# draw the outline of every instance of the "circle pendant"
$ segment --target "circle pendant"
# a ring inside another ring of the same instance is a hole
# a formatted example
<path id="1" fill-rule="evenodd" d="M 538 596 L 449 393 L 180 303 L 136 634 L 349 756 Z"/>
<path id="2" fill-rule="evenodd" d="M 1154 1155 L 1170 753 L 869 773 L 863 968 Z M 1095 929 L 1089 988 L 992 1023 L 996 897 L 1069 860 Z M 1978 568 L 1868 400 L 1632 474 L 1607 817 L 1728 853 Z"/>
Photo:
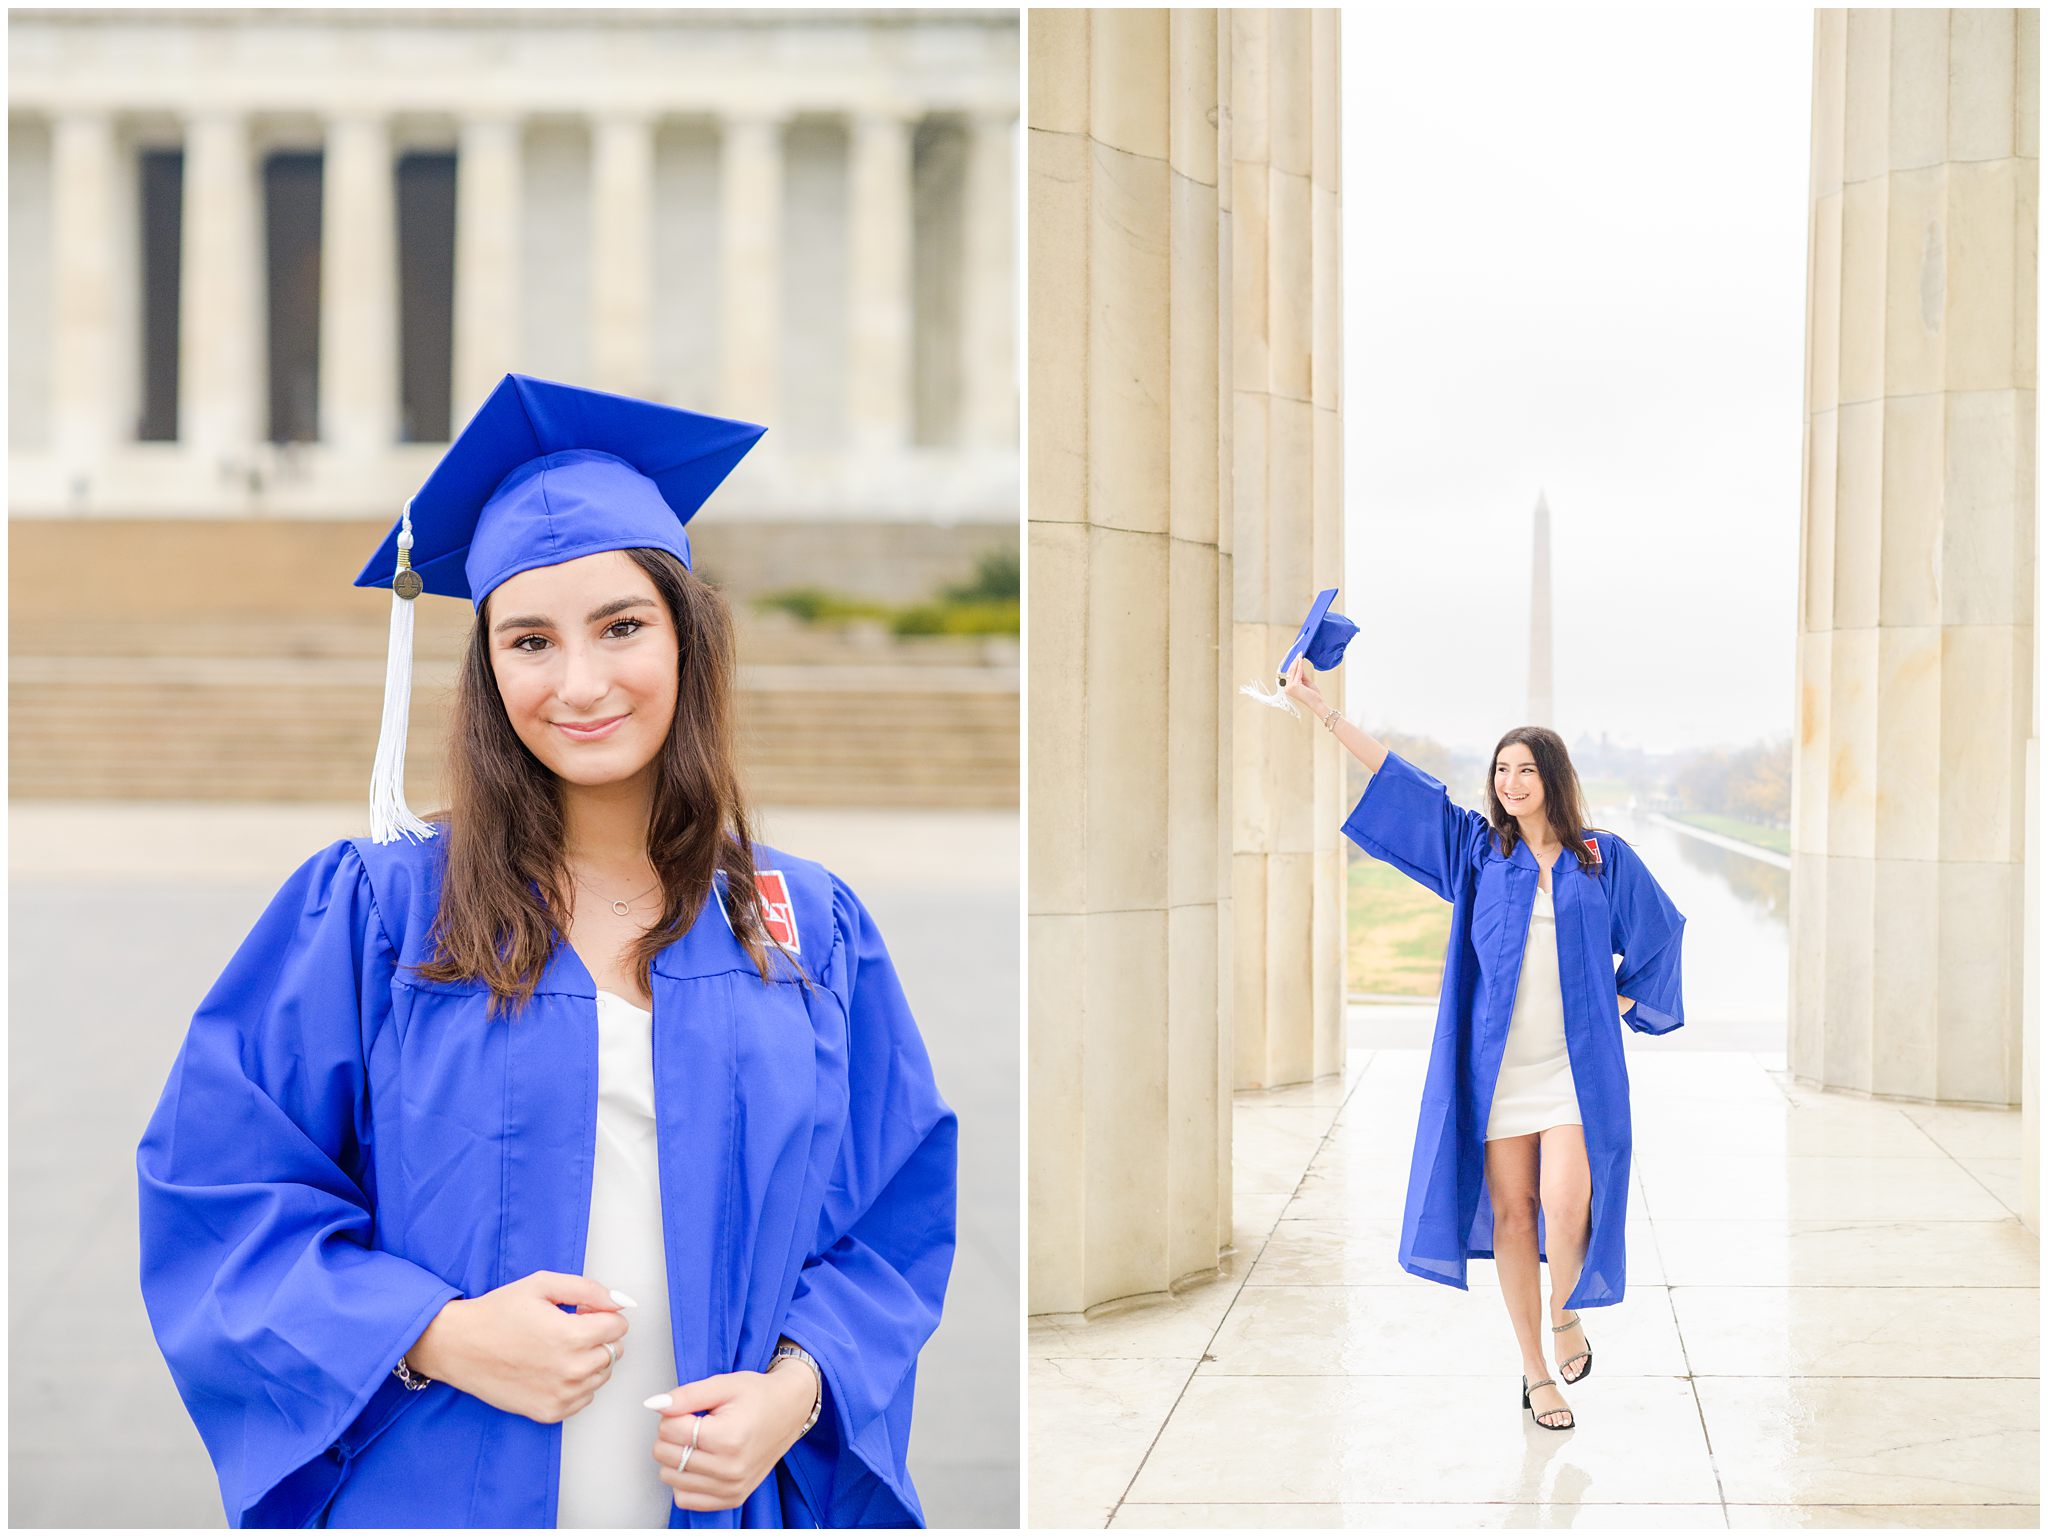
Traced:
<path id="1" fill-rule="evenodd" d="M 614 900 L 611 904 L 613 910 L 616 915 L 623 917 L 628 915 L 630 910 L 626 902 Z"/>

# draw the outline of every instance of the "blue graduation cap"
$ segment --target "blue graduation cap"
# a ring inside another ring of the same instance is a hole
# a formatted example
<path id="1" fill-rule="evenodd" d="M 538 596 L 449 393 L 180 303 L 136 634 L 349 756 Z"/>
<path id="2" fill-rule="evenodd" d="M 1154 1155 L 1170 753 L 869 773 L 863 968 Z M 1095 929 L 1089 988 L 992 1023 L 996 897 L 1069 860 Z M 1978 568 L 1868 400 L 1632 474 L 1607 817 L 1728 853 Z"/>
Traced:
<path id="1" fill-rule="evenodd" d="M 1330 671 L 1340 664 L 1344 650 L 1358 633 L 1357 625 L 1341 614 L 1331 613 L 1330 609 L 1339 589 L 1332 588 L 1319 592 L 1293 644 L 1280 665 L 1278 672 L 1283 681 L 1296 660 L 1306 653 L 1311 667 L 1319 671 Z"/>
<path id="2" fill-rule="evenodd" d="M 373 841 L 432 837 L 432 829 L 404 805 L 403 763 L 411 681 L 412 603 L 422 592 L 470 600 L 476 609 L 502 581 L 523 571 L 606 550 L 658 548 L 691 565 L 686 523 L 766 430 L 760 426 L 521 375 L 507 374 L 463 428 L 354 582 L 363 587 L 390 585 L 394 593 L 383 721 L 371 788 Z"/>

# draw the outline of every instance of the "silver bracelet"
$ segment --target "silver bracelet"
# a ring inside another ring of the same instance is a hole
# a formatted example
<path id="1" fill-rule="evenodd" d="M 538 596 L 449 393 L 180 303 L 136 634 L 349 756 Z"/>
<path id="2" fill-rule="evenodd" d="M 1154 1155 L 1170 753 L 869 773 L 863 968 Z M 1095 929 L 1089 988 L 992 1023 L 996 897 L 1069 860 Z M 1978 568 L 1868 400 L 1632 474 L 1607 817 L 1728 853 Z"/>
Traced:
<path id="1" fill-rule="evenodd" d="M 1334 723 L 1338 716 L 1338 712 L 1332 707 L 1321 720 L 1322 726 L 1334 736 Z"/>
<path id="2" fill-rule="evenodd" d="M 422 1390 L 431 1384 L 434 1380 L 412 1370 L 402 1356 L 392 1372 L 408 1390 Z"/>
<path id="3" fill-rule="evenodd" d="M 771 1372 L 782 1359 L 798 1359 L 812 1370 L 815 1381 L 814 1402 L 808 1417 L 799 1433 L 806 1434 L 815 1426 L 820 1416 L 822 1405 L 822 1372 L 815 1359 L 801 1347 L 793 1345 L 778 1345 L 773 1354 L 768 1368 Z"/>

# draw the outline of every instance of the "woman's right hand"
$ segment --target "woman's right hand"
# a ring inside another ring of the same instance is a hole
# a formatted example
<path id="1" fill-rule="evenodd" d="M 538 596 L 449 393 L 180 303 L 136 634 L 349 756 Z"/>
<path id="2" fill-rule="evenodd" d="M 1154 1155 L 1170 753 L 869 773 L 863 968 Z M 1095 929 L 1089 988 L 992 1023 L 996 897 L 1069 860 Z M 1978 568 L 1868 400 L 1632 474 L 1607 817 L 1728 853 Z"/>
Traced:
<path id="1" fill-rule="evenodd" d="M 1288 697 L 1304 704 L 1319 720 L 1328 713 L 1329 708 L 1318 689 L 1307 680 L 1308 664 L 1305 656 L 1297 659 L 1289 671 L 1283 685 L 1283 691 Z"/>
<path id="2" fill-rule="evenodd" d="M 629 1325 L 620 1309 L 631 1304 L 587 1277 L 540 1271 L 474 1298 L 448 1301 L 406 1355 L 409 1366 L 496 1407 L 546 1424 L 565 1420 L 587 1406 L 610 1376 L 614 1358 L 605 1345 L 623 1340 Z M 577 1303 L 576 1314 L 563 1313 L 557 1303 Z"/>

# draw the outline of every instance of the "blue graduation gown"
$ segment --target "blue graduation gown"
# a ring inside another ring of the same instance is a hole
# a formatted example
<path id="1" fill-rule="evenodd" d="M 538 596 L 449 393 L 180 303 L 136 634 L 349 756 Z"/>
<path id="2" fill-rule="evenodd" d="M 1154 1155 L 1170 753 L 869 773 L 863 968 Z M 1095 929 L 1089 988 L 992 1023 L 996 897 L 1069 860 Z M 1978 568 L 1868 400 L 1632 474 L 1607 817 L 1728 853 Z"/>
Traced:
<path id="1" fill-rule="evenodd" d="M 483 986 L 423 981 L 401 967 L 426 959 L 444 844 L 341 840 L 309 859 L 281 889 L 198 1010 L 138 1149 L 142 1290 L 154 1333 L 215 1465 L 230 1526 L 553 1527 L 562 1429 L 494 1408 L 443 1383 L 408 1391 L 391 1370 L 442 1306 L 540 1271 L 583 1271 L 598 1092 L 595 984 L 570 945 L 559 943 L 528 1010 L 488 1021 Z M 714 899 L 654 964 L 652 1050 L 671 1331 L 680 1382 L 766 1366 L 784 1334 L 811 1351 L 825 1378 L 821 1418 L 736 1510 L 670 1513 L 670 1527 L 923 1525 L 905 1461 L 916 1355 L 937 1324 L 955 1245 L 956 1129 L 877 928 L 852 891 L 821 866 L 757 845 L 757 867 L 782 871 L 794 911 L 799 955 L 819 985 L 807 993 L 781 956 L 764 984 Z"/>
<path id="2" fill-rule="evenodd" d="M 1401 1265 L 1413 1274 L 1465 1289 L 1467 1260 L 1493 1255 L 1492 1206 L 1484 1175 L 1484 1136 L 1510 1023 L 1537 890 L 1538 865 L 1526 842 L 1504 857 L 1484 815 L 1453 804 L 1443 784 L 1390 751 L 1342 828 L 1348 837 L 1452 904 L 1452 925 L 1409 1177 L 1399 1253 Z M 1584 871 L 1570 850 L 1561 850 L 1551 873 L 1566 1045 L 1578 1098 L 1591 1180 L 1590 1228 L 1585 1261 L 1567 1308 L 1619 1303 L 1625 1290 L 1625 1222 L 1631 1151 L 1630 1104 L 1616 993 L 1634 1000 L 1622 1020 L 1638 1031 L 1659 1035 L 1682 1025 L 1680 954 L 1684 919 L 1622 838 L 1589 832 L 1601 854 L 1600 866 Z"/>

